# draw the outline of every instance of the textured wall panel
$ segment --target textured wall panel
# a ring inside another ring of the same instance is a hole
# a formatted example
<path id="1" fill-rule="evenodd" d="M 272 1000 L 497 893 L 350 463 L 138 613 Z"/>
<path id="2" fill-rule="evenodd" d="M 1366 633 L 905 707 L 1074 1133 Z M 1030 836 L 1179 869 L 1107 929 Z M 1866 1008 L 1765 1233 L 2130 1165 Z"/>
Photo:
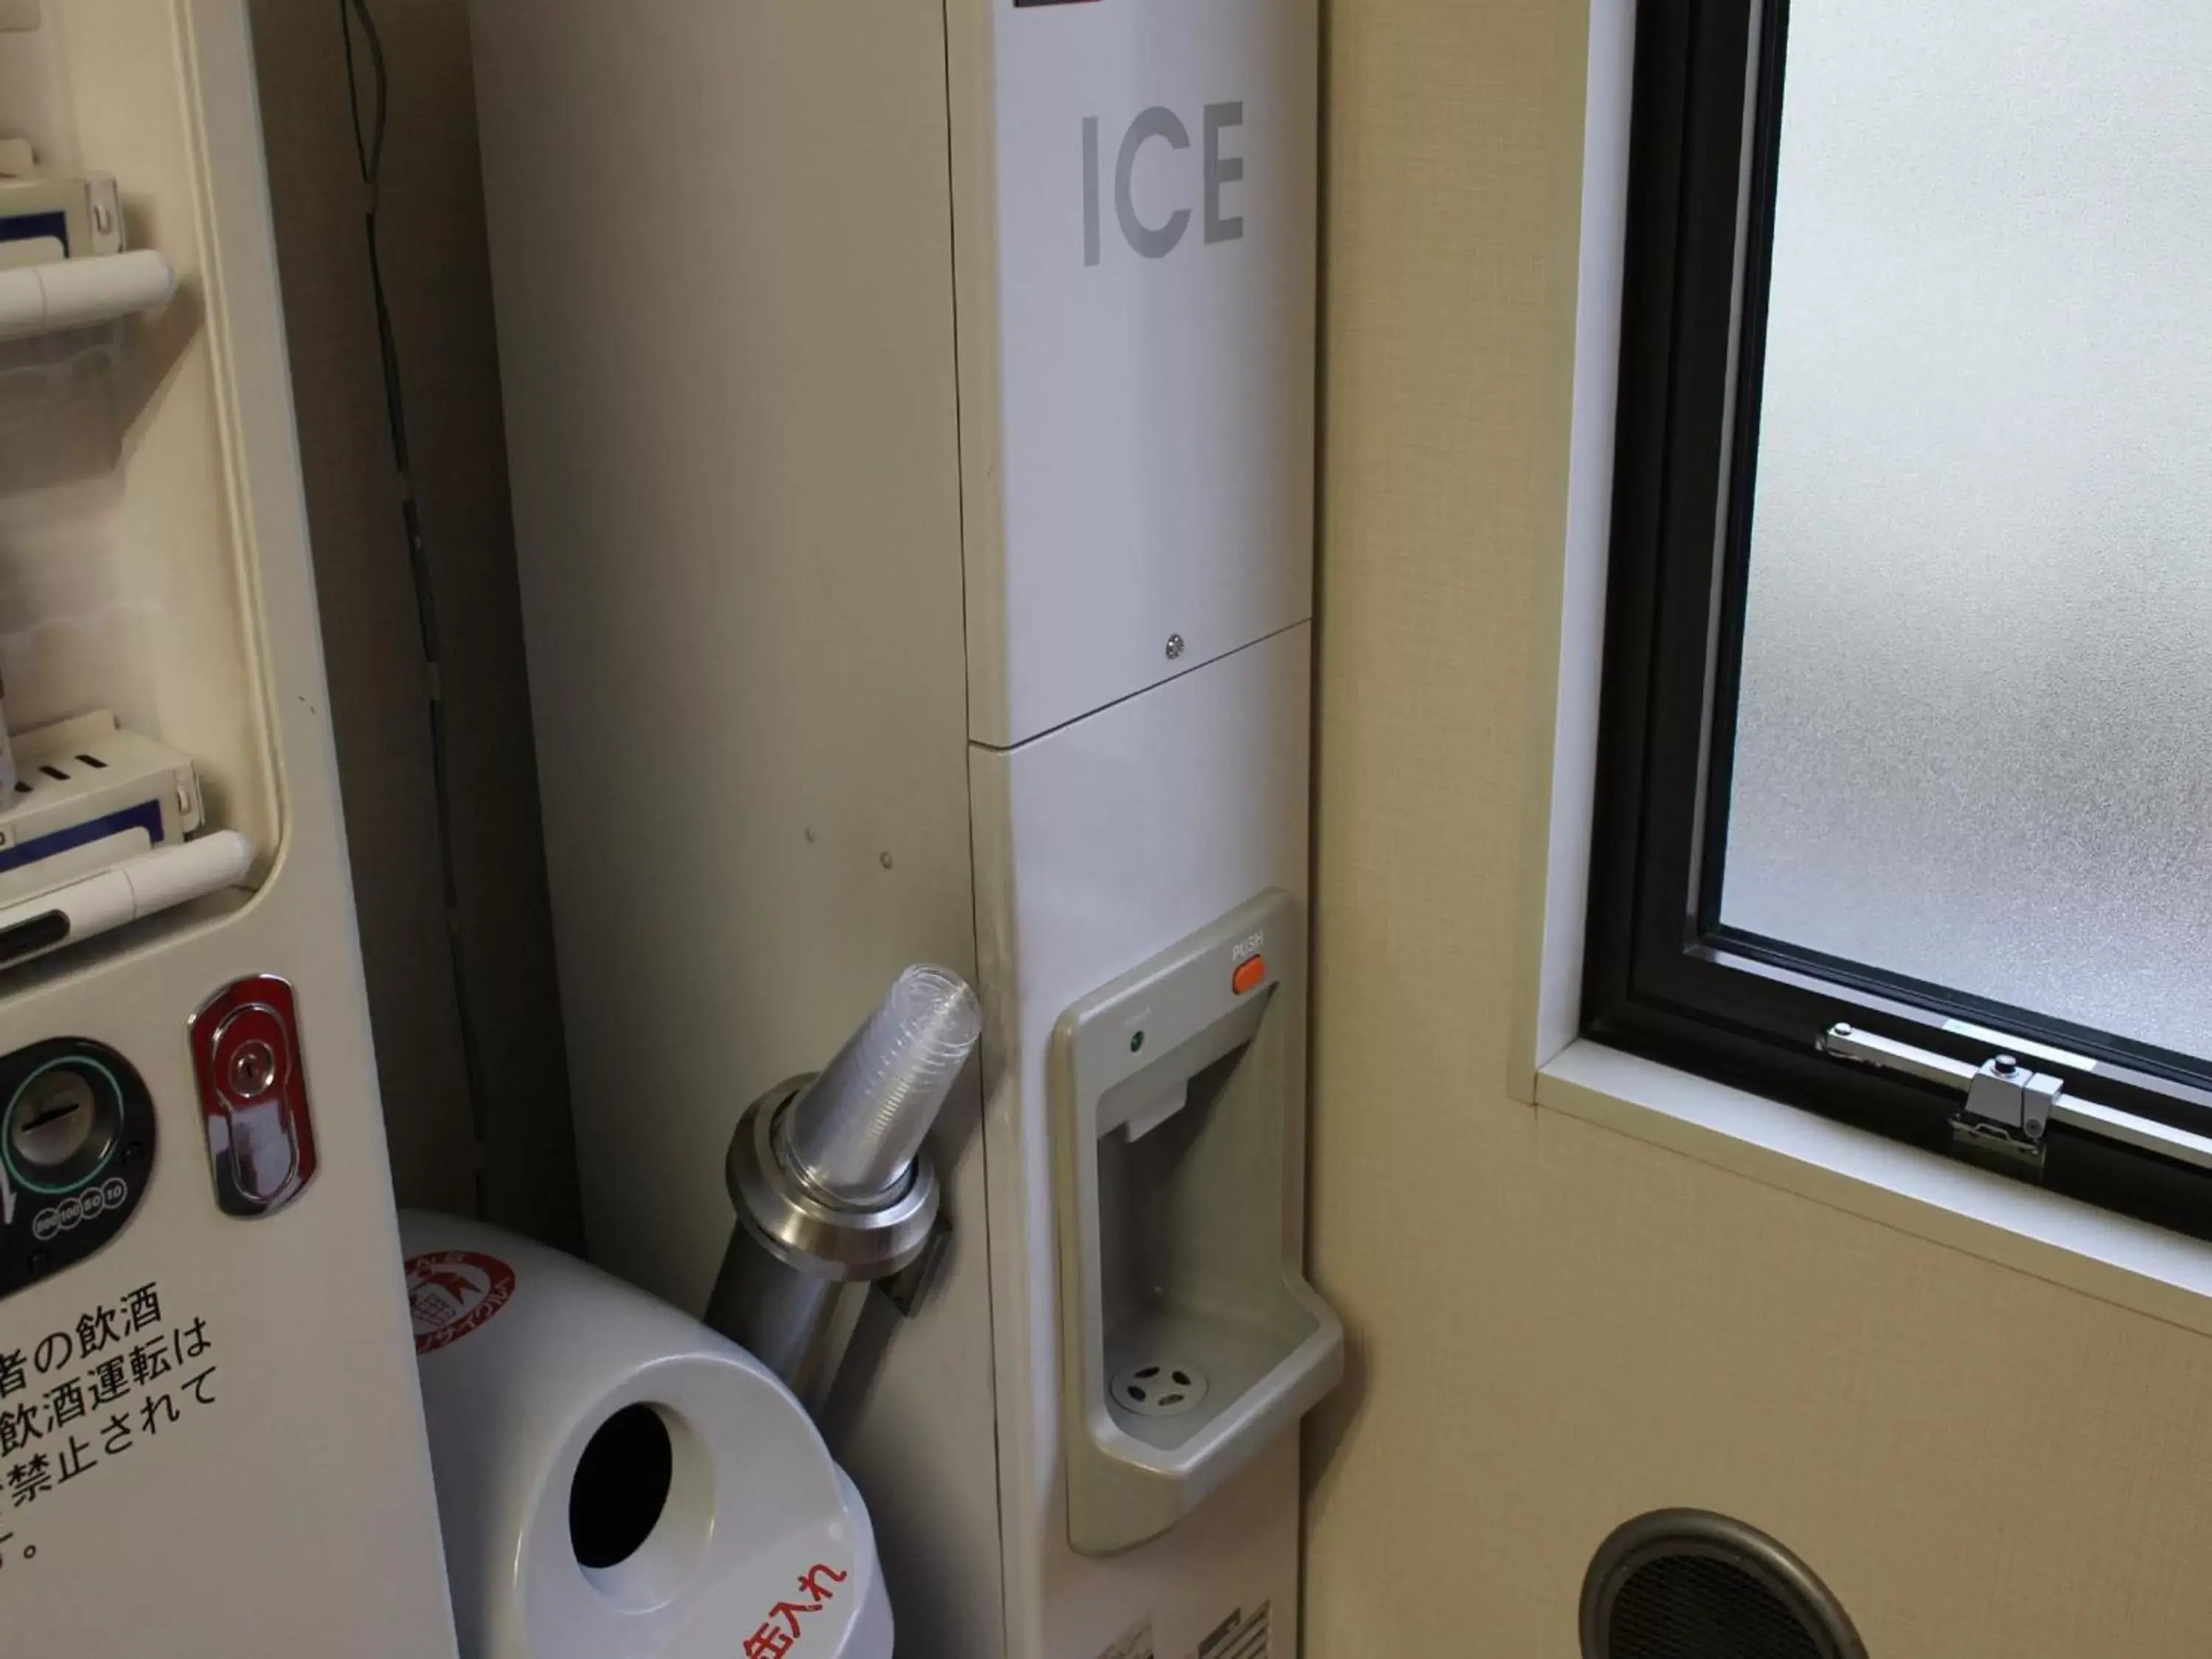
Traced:
<path id="1" fill-rule="evenodd" d="M 1577 1587 L 1589 1555 L 1616 1522 L 1663 1504 L 1736 1511 L 1792 1543 L 1844 1598 L 1881 1659 L 2199 1659 L 2212 1609 L 2202 1471 L 2212 1464 L 2212 1341 L 1506 1096 L 1508 1028 L 1521 947 L 1527 732 L 1543 567 L 1560 548 L 1583 123 L 1583 8 L 1538 1 L 1339 0 L 1330 21 L 1326 454 L 1319 752 L 1315 1264 L 1357 1340 L 1354 1379 L 1310 1435 L 1310 1659 L 1572 1659 Z"/>

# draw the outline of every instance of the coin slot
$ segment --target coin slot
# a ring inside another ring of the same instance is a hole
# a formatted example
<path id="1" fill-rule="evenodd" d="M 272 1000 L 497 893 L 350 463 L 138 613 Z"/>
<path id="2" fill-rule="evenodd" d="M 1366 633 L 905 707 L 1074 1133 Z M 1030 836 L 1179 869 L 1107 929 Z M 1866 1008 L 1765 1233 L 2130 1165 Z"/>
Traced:
<path id="1" fill-rule="evenodd" d="M 55 1061 L 33 1073 L 18 1089 L 5 1113 L 4 1135 L 0 1139 L 10 1172 L 28 1189 L 51 1194 L 71 1192 L 98 1176 L 113 1154 L 121 1123 L 122 1104 L 119 1087 L 105 1068 L 86 1059 Z"/>
<path id="2" fill-rule="evenodd" d="M 94 1129 L 96 1103 L 88 1085 L 80 1078 L 68 1073 L 57 1073 L 19 1109 L 14 1127 L 16 1149 L 27 1163 L 51 1167 L 61 1164 L 88 1139 Z"/>

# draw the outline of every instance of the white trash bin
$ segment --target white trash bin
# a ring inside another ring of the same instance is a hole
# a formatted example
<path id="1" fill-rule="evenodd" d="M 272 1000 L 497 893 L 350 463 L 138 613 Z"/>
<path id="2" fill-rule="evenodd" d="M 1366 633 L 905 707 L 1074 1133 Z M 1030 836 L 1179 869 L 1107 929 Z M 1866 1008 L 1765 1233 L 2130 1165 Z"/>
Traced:
<path id="1" fill-rule="evenodd" d="M 579 1261 L 483 1224 L 418 1212 L 402 1217 L 410 1299 L 452 1592 L 464 1659 L 890 1659 L 893 1626 L 866 1507 L 791 1392 L 751 1356 L 677 1310 Z"/>

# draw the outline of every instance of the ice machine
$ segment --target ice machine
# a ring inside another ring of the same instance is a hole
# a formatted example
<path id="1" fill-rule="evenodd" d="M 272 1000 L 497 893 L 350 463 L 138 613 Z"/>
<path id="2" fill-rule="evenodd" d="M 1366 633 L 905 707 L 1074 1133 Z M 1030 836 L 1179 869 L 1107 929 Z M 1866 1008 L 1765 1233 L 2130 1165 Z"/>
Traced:
<path id="1" fill-rule="evenodd" d="M 588 1236 L 600 1264 L 695 1311 L 705 1307 L 732 1226 L 722 1153 L 747 1107 L 823 1063 L 908 963 L 940 963 L 975 981 L 984 1012 L 981 1059 L 939 1120 L 928 1147 L 948 1230 L 933 1284 L 863 1318 L 822 1420 L 873 1512 L 903 1647 L 966 1659 L 1279 1659 L 1297 1650 L 1298 1419 L 1339 1375 L 1341 1328 L 1303 1277 L 1318 28 L 1315 0 L 472 0 L 471 16 L 534 715 Z"/>

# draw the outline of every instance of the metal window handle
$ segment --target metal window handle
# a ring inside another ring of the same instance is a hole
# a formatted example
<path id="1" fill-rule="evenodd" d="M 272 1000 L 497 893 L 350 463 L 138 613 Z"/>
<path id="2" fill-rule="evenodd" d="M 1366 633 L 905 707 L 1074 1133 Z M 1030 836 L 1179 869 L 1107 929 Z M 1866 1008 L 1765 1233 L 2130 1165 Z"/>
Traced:
<path id="1" fill-rule="evenodd" d="M 1963 1152 L 1998 1157 L 2010 1164 L 2039 1171 L 2045 1151 L 2047 1126 L 2053 1121 L 2199 1168 L 2212 1170 L 2212 1139 L 2069 1094 L 2064 1079 L 2023 1064 L 2011 1054 L 1999 1054 L 1980 1066 L 1838 1023 L 1822 1035 L 1816 1047 L 1829 1057 L 1911 1076 L 1960 1093 L 1964 1101 L 1953 1120 L 1954 1136 Z"/>

